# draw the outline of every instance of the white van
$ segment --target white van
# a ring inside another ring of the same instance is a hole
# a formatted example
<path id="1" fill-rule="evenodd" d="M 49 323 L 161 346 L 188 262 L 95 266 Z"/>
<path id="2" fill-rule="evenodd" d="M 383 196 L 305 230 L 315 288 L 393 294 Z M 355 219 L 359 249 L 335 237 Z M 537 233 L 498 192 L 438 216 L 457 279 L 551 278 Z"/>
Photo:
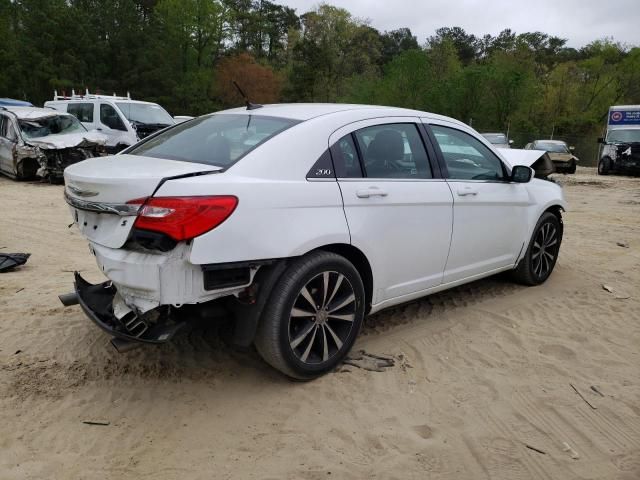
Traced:
<path id="1" fill-rule="evenodd" d="M 45 102 L 44 106 L 72 114 L 77 117 L 88 130 L 97 130 L 107 137 L 106 149 L 110 153 L 116 153 L 136 143 L 141 139 L 159 130 L 175 124 L 176 123 L 169 113 L 158 104 L 149 102 L 132 100 L 129 94 L 125 97 L 91 94 L 87 91 L 84 95 L 77 95 L 73 91 L 71 96 L 58 96 L 57 92 L 54 92 L 54 100 Z"/>
<path id="2" fill-rule="evenodd" d="M 615 172 L 630 174 L 640 174 L 640 105 L 610 106 L 605 136 L 597 139 L 600 145 L 598 167 L 598 174 L 605 175 Z"/>

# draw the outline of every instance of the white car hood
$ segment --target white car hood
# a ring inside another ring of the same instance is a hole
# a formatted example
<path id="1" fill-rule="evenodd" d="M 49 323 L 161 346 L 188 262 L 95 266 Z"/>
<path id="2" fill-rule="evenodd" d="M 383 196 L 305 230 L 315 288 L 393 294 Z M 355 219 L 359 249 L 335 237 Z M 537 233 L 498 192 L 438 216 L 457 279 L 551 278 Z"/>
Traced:
<path id="1" fill-rule="evenodd" d="M 532 150 L 499 148 L 499 151 L 502 156 L 509 164 L 512 167 L 516 165 L 522 165 L 531 167 L 535 162 L 543 156 L 547 152 L 539 150 Z"/>
<path id="2" fill-rule="evenodd" d="M 78 147 L 98 145 L 104 145 L 106 142 L 106 137 L 100 133 L 92 132 L 78 132 L 80 133 L 58 134 L 35 138 L 26 139 L 26 143 L 45 149 L 58 149 Z"/>

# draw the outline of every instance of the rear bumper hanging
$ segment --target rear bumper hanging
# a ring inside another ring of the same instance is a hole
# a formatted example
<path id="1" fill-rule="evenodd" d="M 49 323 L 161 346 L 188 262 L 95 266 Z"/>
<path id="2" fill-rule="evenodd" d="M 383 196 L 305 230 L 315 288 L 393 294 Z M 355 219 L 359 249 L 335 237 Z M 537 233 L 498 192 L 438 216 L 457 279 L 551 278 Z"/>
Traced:
<path id="1" fill-rule="evenodd" d="M 186 325 L 186 321 L 176 321 L 167 313 L 158 315 L 152 321 L 134 315 L 120 319 L 115 316 L 113 309 L 113 300 L 117 291 L 110 281 L 94 285 L 83 279 L 78 272 L 74 272 L 74 278 L 75 294 L 61 295 L 60 300 L 65 305 L 79 304 L 88 318 L 92 320 L 98 327 L 117 338 L 128 341 L 155 344 L 165 343 L 169 341 Z"/>

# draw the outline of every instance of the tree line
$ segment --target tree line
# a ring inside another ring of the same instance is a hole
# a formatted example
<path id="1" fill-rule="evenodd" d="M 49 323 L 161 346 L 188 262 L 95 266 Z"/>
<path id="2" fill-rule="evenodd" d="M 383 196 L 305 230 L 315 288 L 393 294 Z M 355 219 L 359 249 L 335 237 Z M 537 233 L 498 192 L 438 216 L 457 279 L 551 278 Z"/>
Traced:
<path id="1" fill-rule="evenodd" d="M 482 131 L 510 131 L 518 144 L 536 137 L 598 135 L 610 104 L 640 103 L 640 48 L 623 45 L 611 39 L 599 39 L 579 49 L 567 47 L 567 40 L 540 32 L 515 33 L 507 28 L 497 35 L 475 36 L 458 27 L 442 27 L 425 39 L 418 39 L 408 27 L 381 32 L 344 9 L 325 4 L 300 15 L 291 8 L 266 0 L 0 0 L 0 96 L 27 99 L 38 105 L 51 97 L 54 89 L 70 93 L 72 89 L 124 94 L 129 91 L 134 98 L 159 102 L 173 114 L 195 115 L 243 104 L 231 81 L 236 80 L 255 102 L 345 102 L 379 104 L 414 108 L 456 117 Z"/>

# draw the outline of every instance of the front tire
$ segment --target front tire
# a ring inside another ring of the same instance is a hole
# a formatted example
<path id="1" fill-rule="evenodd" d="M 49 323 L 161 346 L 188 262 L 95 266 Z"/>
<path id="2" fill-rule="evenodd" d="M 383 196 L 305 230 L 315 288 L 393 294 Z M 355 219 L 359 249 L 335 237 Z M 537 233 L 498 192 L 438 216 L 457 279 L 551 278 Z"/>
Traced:
<path id="1" fill-rule="evenodd" d="M 549 212 L 545 212 L 538 221 L 532 235 L 526 254 L 514 271 L 514 279 L 519 283 L 526 285 L 532 286 L 541 284 L 545 282 L 552 272 L 556 263 L 562 239 L 563 229 L 560 219 L 554 214 Z"/>
<path id="2" fill-rule="evenodd" d="M 610 173 L 611 169 L 611 160 L 607 157 L 600 159 L 598 163 L 598 174 L 601 175 L 607 175 Z"/>
<path id="3" fill-rule="evenodd" d="M 345 357 L 354 343 L 363 322 L 365 307 L 364 287 L 359 273 L 351 263 L 343 257 L 330 252 L 316 251 L 294 261 L 285 271 L 272 291 L 271 297 L 262 315 L 255 340 L 257 350 L 266 362 L 289 377 L 300 380 L 310 380 L 334 369 Z"/>

